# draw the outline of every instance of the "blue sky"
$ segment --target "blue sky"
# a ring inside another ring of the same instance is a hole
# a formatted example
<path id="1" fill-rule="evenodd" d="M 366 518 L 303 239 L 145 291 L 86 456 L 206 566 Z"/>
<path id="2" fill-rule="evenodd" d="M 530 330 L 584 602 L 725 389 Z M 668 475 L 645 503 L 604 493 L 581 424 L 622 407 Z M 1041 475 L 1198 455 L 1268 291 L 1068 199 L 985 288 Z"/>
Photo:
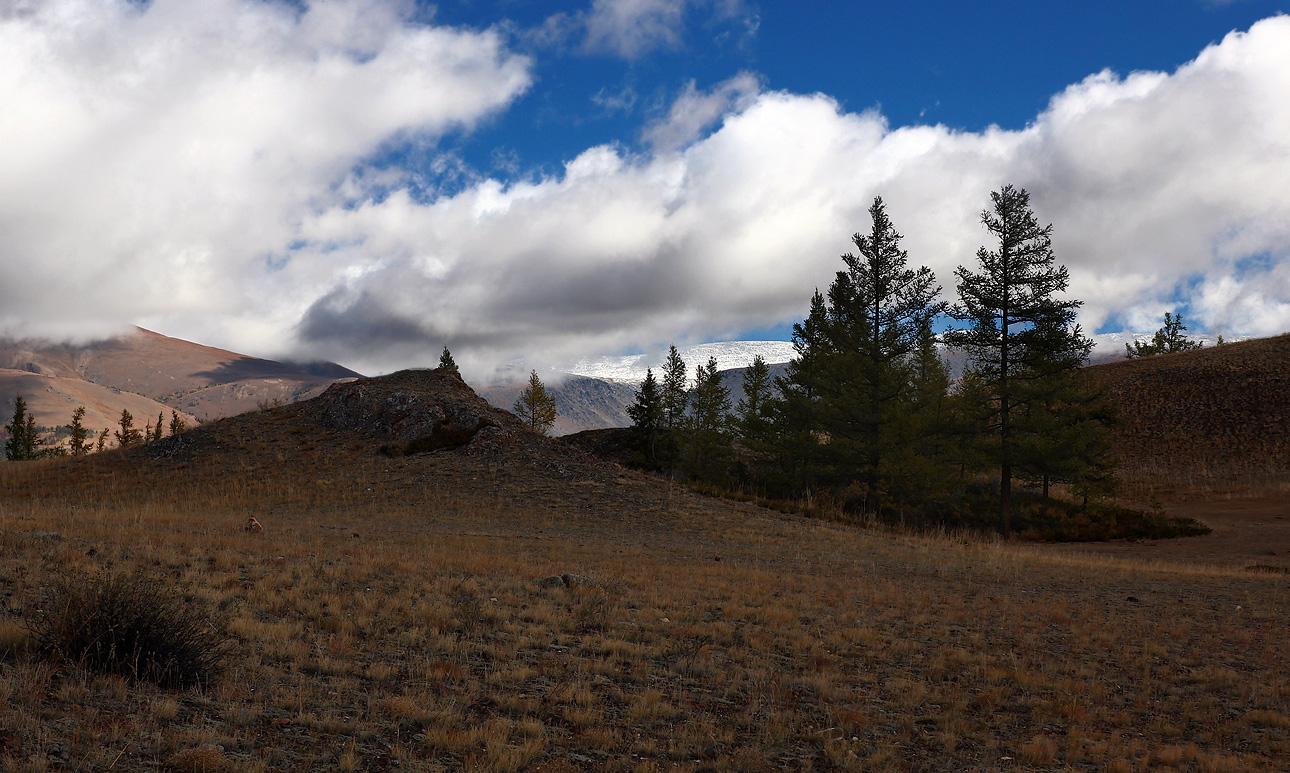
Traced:
<path id="1" fill-rule="evenodd" d="M 1172 71 L 1227 34 L 1290 8 L 1285 2 L 1206 2 L 1202 0 L 1157 0 L 1153 2 L 1001 3 L 920 2 L 900 3 L 741 3 L 732 11 L 711 3 L 687 3 L 675 41 L 661 41 L 628 57 L 611 50 L 585 51 L 576 38 L 548 47 L 518 44 L 534 56 L 535 84 L 492 123 L 454 139 L 454 145 L 474 168 L 496 176 L 559 171 L 563 163 L 595 144 L 619 143 L 639 151 L 642 127 L 661 114 L 690 81 L 706 90 L 742 71 L 756 74 L 767 89 L 828 94 L 849 112 L 879 109 L 893 126 L 939 124 L 975 132 L 992 125 L 1018 130 L 1034 120 L 1055 93 L 1105 68 L 1124 75 L 1137 70 Z M 439 22 L 476 27 L 511 22 L 520 32 L 539 27 L 555 13 L 575 14 L 587 10 L 587 3 L 534 3 L 451 0 L 428 7 Z M 497 163 L 499 157 L 518 164 L 517 172 Z"/>
<path id="2" fill-rule="evenodd" d="M 537 366 L 724 338 L 785 335 L 816 287 L 828 284 L 874 196 L 882 195 L 914 263 L 931 266 L 952 300 L 952 276 L 986 240 L 978 215 L 1001 184 L 1027 187 L 1039 218 L 1055 225 L 1054 245 L 1089 331 L 1154 330 L 1165 310 L 1183 310 L 1193 331 L 1263 336 L 1290 330 L 1290 74 L 1290 22 L 1278 4 L 1259 2 L 773 4 L 748 0 L 586 0 L 575 2 L 356 0 L 47 0 L 0 13 L 0 93 L 7 95 L 0 140 L 0 333 L 84 340 L 141 324 L 164 333 L 264 356 L 331 359 L 370 373 L 433 362 L 445 344 L 469 372 L 480 374 L 518 358 Z"/>

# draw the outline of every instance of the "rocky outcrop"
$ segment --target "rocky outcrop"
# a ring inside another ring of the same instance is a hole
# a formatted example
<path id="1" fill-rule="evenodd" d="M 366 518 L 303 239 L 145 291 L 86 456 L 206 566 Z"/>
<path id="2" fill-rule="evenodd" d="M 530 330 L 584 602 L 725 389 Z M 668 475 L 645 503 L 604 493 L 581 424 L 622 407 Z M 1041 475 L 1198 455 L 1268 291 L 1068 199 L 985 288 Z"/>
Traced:
<path id="1" fill-rule="evenodd" d="M 326 428 L 341 430 L 356 430 L 371 437 L 387 440 L 379 449 L 391 457 L 445 450 L 475 448 L 482 450 L 524 430 L 514 416 L 494 408 L 474 393 L 456 373 L 437 369 L 404 371 L 388 376 L 335 384 L 307 404 L 309 412 Z"/>

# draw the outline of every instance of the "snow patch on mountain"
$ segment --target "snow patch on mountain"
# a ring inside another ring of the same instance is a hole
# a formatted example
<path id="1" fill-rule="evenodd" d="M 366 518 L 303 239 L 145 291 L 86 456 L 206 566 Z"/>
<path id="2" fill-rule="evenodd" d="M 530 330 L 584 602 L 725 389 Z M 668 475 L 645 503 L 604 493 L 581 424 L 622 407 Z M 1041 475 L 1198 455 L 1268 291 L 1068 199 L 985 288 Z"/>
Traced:
<path id="1" fill-rule="evenodd" d="M 696 365 L 706 365 L 710 357 L 715 357 L 719 370 L 748 367 L 758 354 L 769 364 L 790 362 L 795 354 L 792 343 L 784 341 L 724 341 L 677 348 L 691 376 Z M 657 376 L 667 356 L 666 349 L 653 352 L 615 357 L 605 357 L 581 360 L 562 370 L 577 375 L 618 382 L 641 382 L 645 377 L 647 369 L 653 369 Z"/>

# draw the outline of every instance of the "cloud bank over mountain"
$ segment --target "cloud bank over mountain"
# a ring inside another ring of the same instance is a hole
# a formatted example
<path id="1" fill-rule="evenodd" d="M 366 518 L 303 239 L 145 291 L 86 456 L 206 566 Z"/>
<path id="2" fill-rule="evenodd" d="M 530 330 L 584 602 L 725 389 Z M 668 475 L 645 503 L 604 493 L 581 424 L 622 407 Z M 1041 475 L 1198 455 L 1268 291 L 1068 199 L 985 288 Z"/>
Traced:
<path id="1" fill-rule="evenodd" d="M 532 61 L 513 52 L 500 32 L 437 27 L 407 6 L 374 0 L 307 4 L 303 12 L 257 2 L 156 0 L 145 6 L 61 0 L 27 12 L 0 11 L 0 87 L 16 107 L 0 116 L 0 323 L 8 334 L 85 335 L 134 323 L 256 354 L 333 359 L 366 373 L 433 362 L 444 343 L 467 369 L 484 370 L 519 356 L 539 365 L 660 344 L 717 339 L 801 317 L 813 288 L 827 286 L 874 196 L 882 195 L 914 263 L 930 265 L 951 297 L 955 266 L 970 265 L 987 237 L 978 215 L 1004 182 L 1027 188 L 1040 220 L 1054 223 L 1057 259 L 1069 267 L 1086 329 L 1155 329 L 1165 309 L 1185 308 L 1191 329 L 1258 335 L 1290 330 L 1290 45 L 1290 17 L 1274 17 L 1222 40 L 1173 73 L 1096 73 L 1064 90 L 1023 130 L 956 131 L 943 126 L 890 127 L 880 111 L 848 112 L 828 95 L 776 92 L 747 72 L 706 91 L 691 86 L 635 142 L 587 148 L 556 174 L 508 182 L 475 175 L 451 192 L 428 196 L 382 151 L 411 144 L 433 158 L 444 134 L 468 131 L 518 98 L 533 81 Z M 664 9 L 668 3 L 636 3 L 623 8 Z"/>

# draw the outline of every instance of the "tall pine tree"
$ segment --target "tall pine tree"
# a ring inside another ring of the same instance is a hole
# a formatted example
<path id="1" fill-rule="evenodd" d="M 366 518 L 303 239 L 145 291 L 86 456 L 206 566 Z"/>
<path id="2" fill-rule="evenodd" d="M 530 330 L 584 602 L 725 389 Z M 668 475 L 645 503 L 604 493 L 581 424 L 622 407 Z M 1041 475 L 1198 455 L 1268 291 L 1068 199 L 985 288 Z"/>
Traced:
<path id="1" fill-rule="evenodd" d="M 731 440 L 729 432 L 731 403 L 728 389 L 724 386 L 716 358 L 710 357 L 706 366 L 695 366 L 695 384 L 691 396 L 685 447 L 687 471 L 696 478 L 711 482 L 723 482 L 729 467 L 731 452 Z"/>
<path id="2" fill-rule="evenodd" d="M 635 394 L 635 402 L 626 410 L 633 423 L 631 429 L 634 444 L 638 453 L 648 467 L 658 467 L 658 448 L 663 422 L 662 397 L 656 380 L 651 369 L 647 369 L 646 377 Z"/>
<path id="3" fill-rule="evenodd" d="M 982 380 L 995 407 L 996 419 L 993 425 L 1000 479 L 1000 528 L 1006 535 L 1011 529 L 1011 484 L 1022 449 L 1017 440 L 1012 413 L 1014 404 L 1021 400 L 1028 376 L 1021 375 L 1043 369 L 1045 360 L 1069 359 L 1070 348 L 1080 346 L 1077 335 L 1042 341 L 1032 329 L 1051 323 L 1055 330 L 1070 319 L 1080 302 L 1054 298 L 1068 287 L 1068 272 L 1064 266 L 1056 266 L 1051 243 L 1052 225 L 1039 227 L 1026 191 L 1006 184 L 1000 191 L 991 193 L 992 208 L 981 213 L 982 222 L 996 242 L 994 249 L 980 248 L 977 254 L 980 270 L 975 273 L 962 266 L 957 269 L 959 302 L 952 310 L 953 317 L 971 324 L 969 328 L 947 332 L 946 341 L 967 351 L 974 371 Z"/>
<path id="4" fill-rule="evenodd" d="M 661 422 L 661 431 L 657 446 L 657 456 L 659 461 L 665 468 L 674 469 L 680 464 L 686 413 L 690 397 L 690 393 L 687 387 L 688 381 L 687 366 L 675 345 L 671 345 L 663 369 L 663 377 L 660 394 L 662 411 Z"/>
<path id="5" fill-rule="evenodd" d="M 901 421 L 913 397 L 910 389 L 912 360 L 921 332 L 945 306 L 936 299 L 940 291 L 930 268 L 909 269 L 907 252 L 899 246 L 903 237 L 894 227 L 879 196 L 870 207 L 871 231 L 852 236 L 857 252 L 841 256 L 847 270 L 838 272 L 825 298 L 816 293 L 808 319 L 794 331 L 800 358 L 807 355 L 812 362 L 791 366 L 788 380 L 799 395 L 786 397 L 790 409 L 807 408 L 814 416 L 814 431 L 827 433 L 827 443 L 817 450 L 831 461 L 821 472 L 838 485 L 859 482 L 866 511 L 879 512 L 884 506 L 884 494 L 893 486 L 893 477 L 901 472 L 896 459 L 906 455 L 907 435 Z"/>
<path id="6" fill-rule="evenodd" d="M 764 451 L 771 439 L 774 419 L 774 399 L 768 365 L 759 353 L 744 371 L 742 387 L 743 395 L 736 407 L 736 427 L 738 436 L 754 451 Z"/>

